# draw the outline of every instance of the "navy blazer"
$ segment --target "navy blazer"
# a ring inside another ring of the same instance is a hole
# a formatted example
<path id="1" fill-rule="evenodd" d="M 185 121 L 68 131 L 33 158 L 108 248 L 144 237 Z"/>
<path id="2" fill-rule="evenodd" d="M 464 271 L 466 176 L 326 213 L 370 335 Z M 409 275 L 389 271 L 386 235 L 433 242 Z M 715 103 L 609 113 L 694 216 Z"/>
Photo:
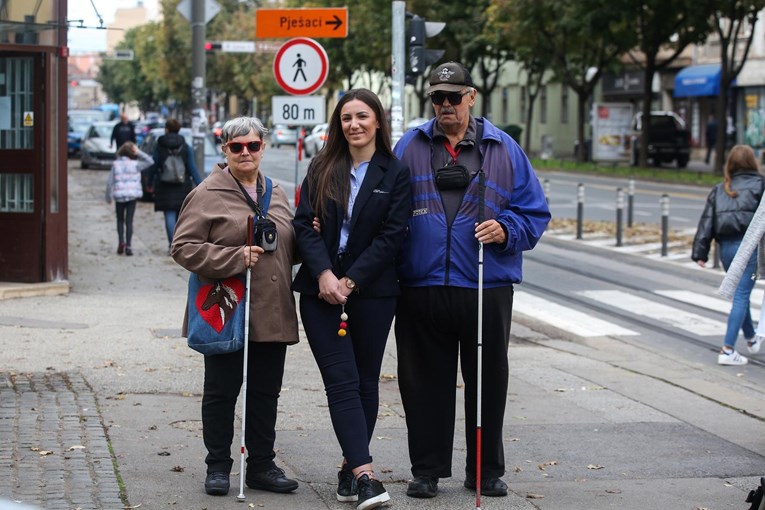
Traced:
<path id="1" fill-rule="evenodd" d="M 338 278 L 346 276 L 355 281 L 359 295 L 367 297 L 396 296 L 400 293 L 396 271 L 396 259 L 407 232 L 407 227 L 411 214 L 411 196 L 410 173 L 408 167 L 393 157 L 377 151 L 372 158 L 354 204 L 349 233 L 341 268 L 337 256 L 345 207 L 335 202 L 331 203 L 321 221 L 321 232 L 317 233 L 311 226 L 315 213 L 311 205 L 313 202 L 307 176 L 301 187 L 300 200 L 293 222 L 298 250 L 302 258 L 302 265 L 291 288 L 300 293 L 319 296 L 318 276 L 326 269 L 331 269 Z"/>

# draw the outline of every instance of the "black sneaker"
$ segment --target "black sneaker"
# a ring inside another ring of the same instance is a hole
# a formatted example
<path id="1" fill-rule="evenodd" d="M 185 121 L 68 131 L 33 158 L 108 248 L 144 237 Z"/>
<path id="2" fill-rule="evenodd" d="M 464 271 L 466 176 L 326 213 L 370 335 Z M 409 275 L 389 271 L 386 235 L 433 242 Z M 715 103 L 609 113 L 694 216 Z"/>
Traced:
<path id="1" fill-rule="evenodd" d="M 338 472 L 338 485 L 336 493 L 337 500 L 341 502 L 354 502 L 358 500 L 358 486 L 355 477 L 350 469 L 346 469 L 345 466 Z"/>
<path id="2" fill-rule="evenodd" d="M 498 478 L 489 478 L 481 480 L 481 495 L 493 497 L 502 497 L 507 496 L 508 486 L 504 481 Z M 476 489 L 476 483 L 475 476 L 465 478 L 464 485 L 465 488 L 475 491 Z"/>
<path id="3" fill-rule="evenodd" d="M 364 510 L 377 508 L 391 499 L 381 482 L 375 479 L 371 479 L 365 474 L 357 479 L 358 491 L 358 497 L 357 510 Z"/>
<path id="4" fill-rule="evenodd" d="M 208 495 L 226 495 L 229 491 L 230 486 L 229 473 L 223 472 L 213 472 L 207 474 L 204 486 L 205 486 L 205 490 Z"/>
<path id="5" fill-rule="evenodd" d="M 286 493 L 291 492 L 298 488 L 298 481 L 287 478 L 283 470 L 276 466 L 272 466 L 269 470 L 261 472 L 253 473 L 248 471 L 245 480 L 247 486 L 252 489 L 257 489 L 280 493 Z"/>

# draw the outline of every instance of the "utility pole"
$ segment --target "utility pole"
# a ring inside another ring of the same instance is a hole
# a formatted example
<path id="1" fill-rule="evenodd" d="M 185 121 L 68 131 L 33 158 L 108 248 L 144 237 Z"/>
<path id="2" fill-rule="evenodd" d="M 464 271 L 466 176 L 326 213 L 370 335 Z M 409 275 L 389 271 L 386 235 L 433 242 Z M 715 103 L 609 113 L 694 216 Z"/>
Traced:
<path id="1" fill-rule="evenodd" d="M 206 29 L 206 0 L 193 0 L 191 21 L 192 35 L 192 82 L 191 86 L 192 108 L 191 126 L 193 137 L 193 147 L 196 165 L 201 176 L 205 175 L 204 160 L 204 144 L 207 131 L 206 96 L 206 85 L 205 81 L 206 69 L 206 53 L 205 49 Z"/>
<path id="2" fill-rule="evenodd" d="M 406 58 L 405 43 L 406 3 L 403 1 L 392 1 L 392 86 L 391 123 L 392 141 L 394 145 L 403 136 L 404 118 L 404 107 L 403 102 L 405 90 L 405 78 Z"/>

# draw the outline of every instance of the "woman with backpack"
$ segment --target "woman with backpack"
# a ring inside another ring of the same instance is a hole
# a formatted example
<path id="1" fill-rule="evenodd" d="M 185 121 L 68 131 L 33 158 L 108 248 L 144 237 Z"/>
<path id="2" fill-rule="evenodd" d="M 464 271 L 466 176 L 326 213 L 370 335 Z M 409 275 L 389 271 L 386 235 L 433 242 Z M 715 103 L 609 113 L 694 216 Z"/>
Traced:
<path id="1" fill-rule="evenodd" d="M 139 150 L 134 142 L 126 142 L 117 150 L 117 158 L 113 164 L 107 180 L 105 200 L 109 204 L 114 198 L 117 221 L 118 243 L 117 254 L 133 255 L 131 244 L 133 229 L 133 220 L 137 199 L 141 198 L 143 193 L 141 183 L 141 172 L 153 164 L 151 156 Z"/>
<path id="2" fill-rule="evenodd" d="M 186 196 L 193 187 L 199 184 L 201 180 L 196 165 L 193 150 L 179 133 L 182 124 L 177 120 L 172 118 L 167 120 L 165 127 L 166 134 L 158 138 L 157 145 L 154 155 L 154 164 L 149 176 L 149 182 L 153 182 L 154 202 L 155 211 L 160 211 L 164 213 L 165 225 L 168 242 L 168 251 L 173 238 L 174 231 L 180 209 Z M 183 171 L 179 172 L 178 168 L 181 160 L 183 165 Z"/>

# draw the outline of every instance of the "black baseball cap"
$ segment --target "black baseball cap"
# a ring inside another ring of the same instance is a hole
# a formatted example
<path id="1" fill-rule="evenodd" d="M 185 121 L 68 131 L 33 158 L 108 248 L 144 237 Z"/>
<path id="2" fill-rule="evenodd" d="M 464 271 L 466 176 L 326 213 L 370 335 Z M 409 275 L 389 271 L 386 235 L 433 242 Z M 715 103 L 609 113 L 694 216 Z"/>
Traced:
<path id="1" fill-rule="evenodd" d="M 457 62 L 452 61 L 444 64 L 438 64 L 431 74 L 429 81 L 430 85 L 425 92 L 429 95 L 437 91 L 454 92 L 458 92 L 467 87 L 474 87 L 473 82 L 469 72 L 463 65 Z"/>

